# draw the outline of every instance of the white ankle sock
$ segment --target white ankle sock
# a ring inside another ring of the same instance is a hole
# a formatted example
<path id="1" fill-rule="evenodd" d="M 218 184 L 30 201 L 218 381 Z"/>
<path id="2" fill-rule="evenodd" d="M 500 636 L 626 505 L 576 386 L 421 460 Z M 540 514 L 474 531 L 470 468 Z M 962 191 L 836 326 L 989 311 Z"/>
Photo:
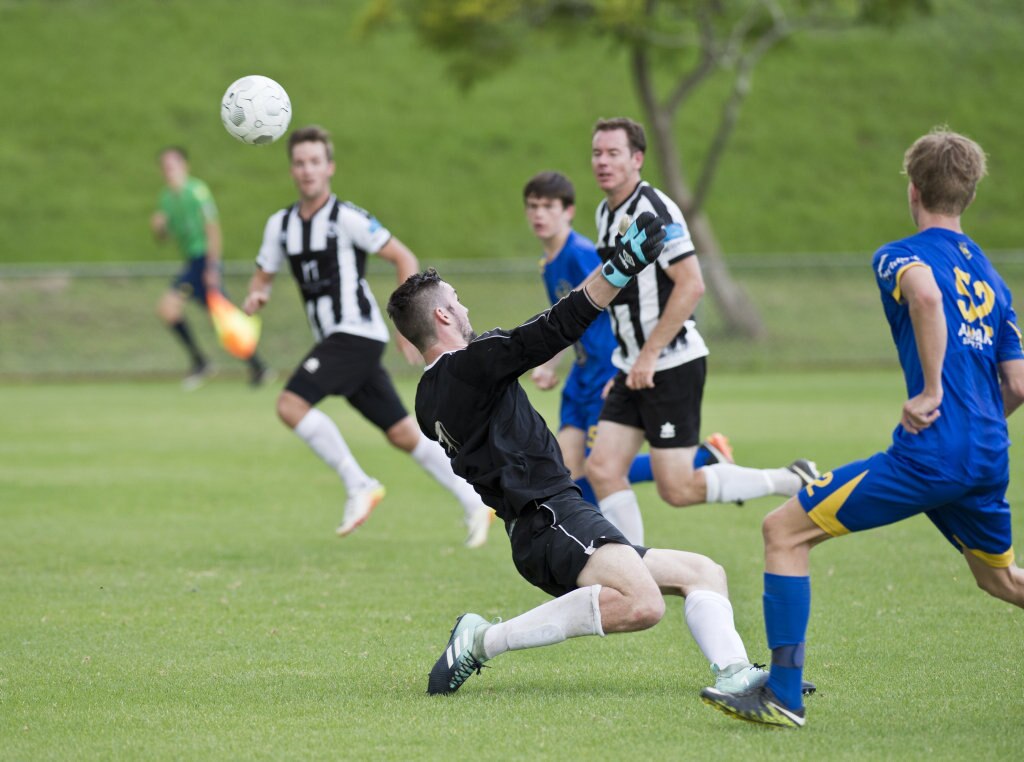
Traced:
<path id="1" fill-rule="evenodd" d="M 419 465 L 432 476 L 435 480 L 453 494 L 463 507 L 465 517 L 467 521 L 482 506 L 482 500 L 473 488 L 464 480 L 452 471 L 450 460 L 439 443 L 422 436 L 410 454 Z"/>
<path id="2" fill-rule="evenodd" d="M 732 605 L 729 600 L 719 593 L 707 590 L 695 590 L 686 596 L 684 607 L 684 617 L 694 639 L 707 660 L 711 663 L 722 667 L 736 663 L 748 661 L 747 654 L 741 638 L 735 628 Z"/>
<path id="3" fill-rule="evenodd" d="M 343 481 L 348 492 L 363 488 L 373 481 L 362 469 L 355 459 L 336 425 L 331 418 L 318 409 L 312 407 L 293 430 Z"/>
<path id="4" fill-rule="evenodd" d="M 484 634 L 483 641 L 484 657 L 490 659 L 508 650 L 518 650 L 556 644 L 570 638 L 588 635 L 604 635 L 599 604 L 601 584 L 577 589 L 504 622 L 499 622 L 488 627 Z"/>
<path id="5" fill-rule="evenodd" d="M 618 528 L 630 543 L 636 545 L 643 545 L 644 539 L 644 533 L 643 522 L 636 496 L 632 490 L 623 490 L 612 494 L 598 501 L 598 506 L 605 518 Z"/>

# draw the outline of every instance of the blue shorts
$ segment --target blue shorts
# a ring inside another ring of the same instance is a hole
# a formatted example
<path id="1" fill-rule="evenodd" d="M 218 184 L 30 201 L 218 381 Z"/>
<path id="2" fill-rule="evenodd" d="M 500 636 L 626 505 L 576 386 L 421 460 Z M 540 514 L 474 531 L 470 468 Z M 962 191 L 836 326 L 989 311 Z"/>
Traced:
<path id="1" fill-rule="evenodd" d="M 207 263 L 206 254 L 190 258 L 183 268 L 172 281 L 172 287 L 180 293 L 187 299 L 191 298 L 206 309 L 207 303 L 204 276 Z M 227 296 L 222 286 L 222 292 Z"/>
<path id="2" fill-rule="evenodd" d="M 922 470 L 883 451 L 867 459 L 850 463 L 825 474 L 798 494 L 798 499 L 810 518 L 826 533 L 835 536 L 882 526 L 924 513 L 951 543 L 960 551 L 968 550 L 991 567 L 1009 567 L 1014 561 L 1010 508 L 1005 498 L 1009 475 L 993 483 L 971 485 L 945 479 L 942 474 Z"/>
<path id="3" fill-rule="evenodd" d="M 560 429 L 571 427 L 579 429 L 585 432 L 585 452 L 589 453 L 596 435 L 597 424 L 604 402 L 599 395 L 582 396 L 568 383 L 563 389 L 560 408 Z"/>

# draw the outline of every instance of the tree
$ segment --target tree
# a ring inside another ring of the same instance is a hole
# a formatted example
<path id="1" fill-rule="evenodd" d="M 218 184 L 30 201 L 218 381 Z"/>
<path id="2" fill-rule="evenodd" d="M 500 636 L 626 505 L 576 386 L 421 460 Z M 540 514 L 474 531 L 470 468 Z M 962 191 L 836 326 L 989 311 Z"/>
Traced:
<path id="1" fill-rule="evenodd" d="M 371 0 L 363 15 L 364 30 L 397 20 L 411 24 L 424 43 L 447 56 L 450 72 L 460 86 L 467 87 L 512 64 L 534 34 L 589 35 L 608 39 L 627 51 L 633 81 L 665 191 L 678 203 L 688 222 L 709 289 L 730 333 L 757 339 L 766 332 L 756 307 L 732 276 L 704 208 L 718 168 L 740 116 L 742 105 L 750 92 L 754 68 L 770 50 L 794 34 L 814 31 L 837 33 L 859 24 L 896 24 L 912 13 L 929 11 L 931 0 Z M 687 172 L 674 139 L 677 116 L 699 89 L 724 74 L 730 81 L 698 172 Z"/>

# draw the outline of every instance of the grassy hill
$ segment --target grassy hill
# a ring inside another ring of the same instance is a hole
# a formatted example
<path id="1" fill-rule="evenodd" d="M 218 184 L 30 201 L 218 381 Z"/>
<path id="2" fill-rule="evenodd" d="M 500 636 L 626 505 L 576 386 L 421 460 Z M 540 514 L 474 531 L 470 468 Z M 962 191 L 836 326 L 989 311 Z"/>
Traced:
<path id="1" fill-rule="evenodd" d="M 292 190 L 282 146 L 252 148 L 229 139 L 218 121 L 218 101 L 227 84 L 244 73 L 264 73 L 284 83 L 293 99 L 296 125 L 317 121 L 334 131 L 338 153 L 337 191 L 374 212 L 424 259 L 534 257 L 535 246 L 522 220 L 519 192 L 527 176 L 546 167 L 566 170 L 579 185 L 579 228 L 588 233 L 597 196 L 589 171 L 589 129 L 595 117 L 638 113 L 623 58 L 597 42 L 564 49 L 540 44 L 527 59 L 465 96 L 446 79 L 443 61 L 400 31 L 357 42 L 351 26 L 363 0 L 290 2 L 217 0 L 0 2 L 0 43 L 5 114 L 0 144 L 0 263 L 160 260 L 176 256 L 150 242 L 147 223 L 160 183 L 153 154 L 163 143 L 182 143 L 191 150 L 195 173 L 209 182 L 222 208 L 228 259 L 248 260 L 255 252 L 267 214 L 291 200 Z M 1017 210 L 1024 205 L 1024 189 L 1014 178 L 1024 159 L 1016 117 L 1024 111 L 1024 8 L 1012 0 L 937 0 L 937 14 L 894 31 L 868 30 L 825 38 L 798 38 L 768 56 L 756 73 L 755 86 L 708 206 L 723 244 L 729 252 L 864 252 L 908 230 L 899 162 L 909 140 L 942 121 L 977 138 L 992 155 L 991 173 L 969 221 L 982 244 L 997 250 L 1020 246 Z M 697 161 L 717 100 L 708 93 L 680 121 L 679 138 L 686 161 Z"/>

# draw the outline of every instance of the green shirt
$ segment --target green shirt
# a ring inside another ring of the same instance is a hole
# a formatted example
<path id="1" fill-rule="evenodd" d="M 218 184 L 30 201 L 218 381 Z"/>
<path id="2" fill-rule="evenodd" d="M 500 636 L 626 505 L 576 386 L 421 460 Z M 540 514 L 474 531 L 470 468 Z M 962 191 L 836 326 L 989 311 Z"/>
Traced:
<path id="1" fill-rule="evenodd" d="M 207 251 L 207 240 L 205 224 L 218 221 L 217 207 L 208 186 L 202 181 L 196 178 L 189 177 L 179 194 L 166 187 L 160 197 L 159 208 L 166 216 L 168 230 L 177 242 L 184 256 L 192 258 L 204 255 Z"/>

